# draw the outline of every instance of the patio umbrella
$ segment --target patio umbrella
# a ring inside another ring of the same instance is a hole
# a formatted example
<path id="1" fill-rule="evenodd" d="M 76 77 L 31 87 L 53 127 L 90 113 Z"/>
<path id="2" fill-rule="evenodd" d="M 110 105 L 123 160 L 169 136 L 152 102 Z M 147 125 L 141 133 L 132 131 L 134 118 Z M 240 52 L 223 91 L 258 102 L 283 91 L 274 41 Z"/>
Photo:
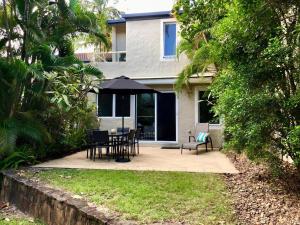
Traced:
<path id="1" fill-rule="evenodd" d="M 107 81 L 104 81 L 99 87 L 99 93 L 102 94 L 121 94 L 123 101 L 126 95 L 132 95 L 148 93 L 159 93 L 159 92 L 147 86 L 133 80 L 125 76 L 121 76 Z M 122 132 L 124 132 L 124 106 L 125 108 L 124 102 L 122 102 Z"/>

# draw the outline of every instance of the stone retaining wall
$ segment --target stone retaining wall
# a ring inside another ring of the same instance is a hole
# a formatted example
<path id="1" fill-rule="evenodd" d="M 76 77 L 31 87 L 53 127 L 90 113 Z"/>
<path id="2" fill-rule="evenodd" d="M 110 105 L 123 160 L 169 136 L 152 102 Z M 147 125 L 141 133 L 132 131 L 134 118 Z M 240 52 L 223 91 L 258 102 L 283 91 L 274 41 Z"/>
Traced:
<path id="1" fill-rule="evenodd" d="M 123 225 L 136 224 L 135 222 L 127 221 L 122 221 L 115 216 L 110 215 L 106 212 L 102 212 L 95 206 L 90 206 L 86 201 L 72 197 L 71 195 L 56 189 L 47 187 L 44 185 L 20 176 L 12 171 L 3 172 L 2 186 L 0 196 L 0 201 L 8 202 L 14 205 L 23 212 L 35 218 L 37 218 L 49 225 L 117 225 Z"/>

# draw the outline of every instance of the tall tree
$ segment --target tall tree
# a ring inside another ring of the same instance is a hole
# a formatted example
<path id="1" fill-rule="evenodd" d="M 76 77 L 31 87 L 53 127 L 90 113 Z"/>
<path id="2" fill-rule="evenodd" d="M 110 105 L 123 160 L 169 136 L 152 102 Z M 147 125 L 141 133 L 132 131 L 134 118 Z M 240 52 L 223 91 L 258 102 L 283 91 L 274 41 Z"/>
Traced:
<path id="1" fill-rule="evenodd" d="M 76 42 L 76 46 L 82 46 L 93 45 L 98 51 L 103 52 L 107 50 L 107 48 L 111 48 L 111 26 L 107 26 L 107 21 L 110 19 L 116 19 L 120 18 L 120 12 L 115 8 L 111 6 L 109 6 L 109 1 L 107 0 L 92 0 L 94 1 L 86 0 L 81 0 L 82 4 L 85 8 L 87 10 L 94 13 L 97 19 L 98 24 L 100 27 L 102 32 L 105 33 L 108 41 L 108 45 L 103 44 L 103 42 L 98 39 L 93 35 L 88 34 L 84 34 L 77 38 Z"/>
<path id="2" fill-rule="evenodd" d="M 75 128 L 79 126 L 81 118 L 75 116 L 89 111 L 86 94 L 92 84 L 92 76 L 102 79 L 102 73 L 98 69 L 85 65 L 74 56 L 72 41 L 78 34 L 85 33 L 92 35 L 102 43 L 107 44 L 106 36 L 102 32 L 94 13 L 85 10 L 77 0 L 72 0 L 68 2 L 64 0 L 57 0 L 57 4 L 49 5 L 49 0 L 3 0 L 0 12 L 0 139 L 0 159 L 3 152 L 11 152 L 20 144 L 29 145 L 38 150 L 37 146 L 54 137 L 56 142 L 60 142 L 67 135 L 66 129 Z M 52 122 L 57 119 L 56 123 Z"/>
<path id="3" fill-rule="evenodd" d="M 224 117 L 227 143 L 240 150 L 246 149 L 253 155 L 261 155 L 267 152 L 277 155 L 280 153 L 289 155 L 300 169 L 300 138 L 299 134 L 300 116 L 300 70 L 299 66 L 300 60 L 299 48 L 300 6 L 300 1 L 254 0 L 211 1 L 201 0 L 190 1 L 186 0 L 178 0 L 174 8 L 175 14 L 181 23 L 183 40 L 179 50 L 187 53 L 191 60 L 191 64 L 178 76 L 177 87 L 179 89 L 188 84 L 189 77 L 206 69 L 209 64 L 214 63 L 218 70 L 211 89 L 213 93 L 218 99 L 215 111 Z M 179 10 L 183 8 L 183 13 Z"/>

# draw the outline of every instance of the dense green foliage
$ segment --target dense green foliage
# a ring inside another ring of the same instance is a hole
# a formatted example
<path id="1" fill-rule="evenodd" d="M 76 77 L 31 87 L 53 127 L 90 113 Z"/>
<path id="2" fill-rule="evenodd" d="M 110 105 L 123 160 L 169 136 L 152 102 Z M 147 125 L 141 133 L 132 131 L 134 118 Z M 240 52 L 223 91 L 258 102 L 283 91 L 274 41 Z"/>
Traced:
<path id="1" fill-rule="evenodd" d="M 88 170 L 72 169 L 54 169 L 28 175 L 36 176 L 43 181 L 55 186 L 71 192 L 99 205 L 106 207 L 115 212 L 121 213 L 122 217 L 129 219 L 137 220 L 139 224 L 149 224 L 158 223 L 175 224 L 179 223 L 195 225 L 198 224 L 217 224 L 224 220 L 224 224 L 235 224 L 231 202 L 223 180 L 220 176 L 215 174 L 175 172 L 135 171 Z"/>
<path id="2" fill-rule="evenodd" d="M 86 46 L 90 44 L 94 47 L 95 47 L 94 51 L 97 52 L 104 52 L 107 50 L 111 49 L 111 32 L 112 26 L 107 26 L 107 20 L 112 19 L 116 19 L 120 18 L 120 12 L 115 8 L 108 5 L 109 1 L 107 0 L 92 0 L 94 1 L 86 0 L 81 0 L 83 7 L 90 11 L 94 12 L 95 15 L 102 32 L 105 33 L 108 41 L 108 45 L 106 45 L 96 37 L 94 35 L 88 34 L 83 34 L 79 37 L 76 40 L 75 45 L 80 46 Z"/>
<path id="3" fill-rule="evenodd" d="M 292 158 L 297 166 L 300 167 L 300 70 L 299 66 L 300 60 L 300 1 L 256 0 L 208 0 L 197 0 L 193 1 L 185 0 L 178 0 L 174 7 L 174 11 L 181 24 L 181 34 L 183 40 L 179 48 L 179 52 L 186 52 L 191 59 L 191 63 L 179 76 L 176 86 L 178 90 L 188 83 L 189 78 L 195 74 L 199 76 L 213 63 L 217 70 L 216 77 L 211 88 L 212 93 L 218 100 L 214 110 L 224 118 L 227 144 L 239 150 L 247 149 L 253 155 L 261 156 L 263 151 L 268 151 L 275 155 L 286 154 Z"/>
<path id="4" fill-rule="evenodd" d="M 58 0 L 57 4 L 49 5 L 48 0 L 2 0 L 0 14 L 0 128 L 0 160 L 8 156 L 7 164 L 1 167 L 17 166 L 25 162 L 33 162 L 33 160 L 26 160 L 26 153 L 29 159 L 54 157 L 71 149 L 81 147 L 86 129 L 94 124 L 93 107 L 88 104 L 87 93 L 102 77 L 102 73 L 95 68 L 84 64 L 75 57 L 72 42 L 73 38 L 82 33 L 87 33 L 94 36 L 100 42 L 107 44 L 105 35 L 101 32 L 97 18 L 93 12 L 87 11 L 75 0 L 70 0 L 68 5 L 65 0 Z"/>

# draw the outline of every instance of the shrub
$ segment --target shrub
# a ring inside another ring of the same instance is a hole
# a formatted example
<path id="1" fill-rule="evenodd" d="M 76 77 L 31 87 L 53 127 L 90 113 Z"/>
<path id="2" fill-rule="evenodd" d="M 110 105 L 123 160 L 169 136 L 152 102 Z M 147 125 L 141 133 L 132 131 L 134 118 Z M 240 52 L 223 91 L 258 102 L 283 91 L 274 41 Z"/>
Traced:
<path id="1" fill-rule="evenodd" d="M 216 72 L 210 91 L 217 100 L 214 111 L 224 119 L 225 127 L 226 141 L 236 149 L 242 151 L 246 149 L 250 152 L 250 156 L 265 157 L 262 153 L 271 154 L 268 162 L 277 164 L 279 154 L 286 154 L 294 160 L 296 167 L 300 167 L 300 156 L 299 152 L 300 134 L 299 128 L 300 122 L 300 69 L 299 65 L 300 53 L 300 28 L 300 11 L 292 10 L 299 7 L 298 1 L 267 1 L 261 0 L 251 1 L 239 0 L 233 1 L 211 0 L 200 0 L 196 1 L 180 0 L 175 5 L 174 9 L 177 20 L 181 23 L 181 31 L 182 41 L 179 47 L 179 53 L 186 52 L 191 61 L 178 76 L 176 88 L 180 90 L 183 86 L 189 87 L 189 80 L 197 74 L 201 75 L 205 72 Z M 215 66 L 212 71 L 211 64 Z"/>
<path id="2" fill-rule="evenodd" d="M 266 164 L 268 167 L 271 175 L 275 178 L 279 177 L 283 175 L 283 169 L 281 160 L 279 155 L 273 152 L 267 150 L 257 149 L 249 149 L 249 148 L 246 150 L 246 154 L 249 159 L 255 162 L 260 163 Z"/>
<path id="3" fill-rule="evenodd" d="M 0 163 L 0 170 L 9 169 L 16 169 L 20 167 L 21 166 L 25 166 L 32 165 L 37 163 L 36 157 L 34 155 L 33 150 L 27 147 L 22 147 L 8 154 Z"/>
<path id="4" fill-rule="evenodd" d="M 290 151 L 288 155 L 290 155 L 298 169 L 300 170 L 300 126 L 296 126 L 289 134 L 287 140 L 287 144 L 289 147 L 289 151 Z"/>

